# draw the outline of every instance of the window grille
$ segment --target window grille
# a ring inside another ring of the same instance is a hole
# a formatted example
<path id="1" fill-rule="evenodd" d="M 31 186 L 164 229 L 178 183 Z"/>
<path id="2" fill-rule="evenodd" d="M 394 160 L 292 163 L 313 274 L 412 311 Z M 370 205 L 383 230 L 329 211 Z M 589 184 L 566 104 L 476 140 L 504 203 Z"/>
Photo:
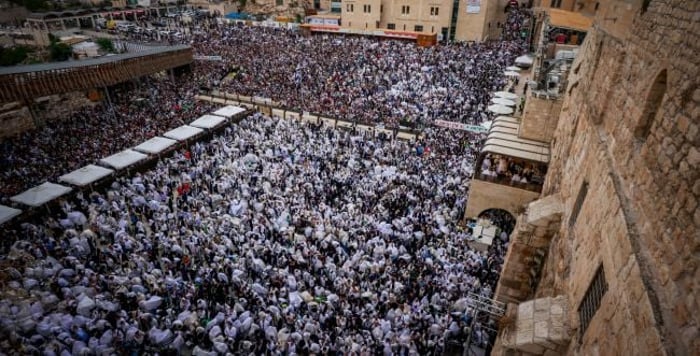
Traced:
<path id="1" fill-rule="evenodd" d="M 579 306 L 578 311 L 580 322 L 580 335 L 582 338 L 591 321 L 599 308 L 603 297 L 607 293 L 608 285 L 605 276 L 602 264 L 597 270 L 595 275 L 588 288 L 580 305 Z"/>

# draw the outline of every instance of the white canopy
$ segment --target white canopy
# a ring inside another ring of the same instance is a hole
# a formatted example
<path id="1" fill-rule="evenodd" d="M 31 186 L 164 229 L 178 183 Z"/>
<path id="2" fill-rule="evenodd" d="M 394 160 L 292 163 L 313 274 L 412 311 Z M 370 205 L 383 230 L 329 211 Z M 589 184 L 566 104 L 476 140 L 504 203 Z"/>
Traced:
<path id="1" fill-rule="evenodd" d="M 203 132 L 204 130 L 195 127 L 184 125 L 169 131 L 163 134 L 164 137 L 170 138 L 179 141 L 184 141 L 194 136 Z"/>
<path id="2" fill-rule="evenodd" d="M 513 71 L 517 72 L 521 71 L 521 68 L 516 66 L 510 66 L 505 69 L 508 71 Z"/>
<path id="3" fill-rule="evenodd" d="M 497 91 L 499 92 L 494 92 L 494 95 L 497 97 L 514 100 L 518 98 L 518 95 L 505 91 Z"/>
<path id="4" fill-rule="evenodd" d="M 88 165 L 65 175 L 59 177 L 59 181 L 71 184 L 78 186 L 84 186 L 92 183 L 113 173 L 113 170 L 98 166 L 94 165 Z"/>
<path id="5" fill-rule="evenodd" d="M 503 74 L 506 76 L 511 77 L 517 77 L 521 74 L 520 73 L 513 71 L 507 71 Z"/>
<path id="6" fill-rule="evenodd" d="M 190 126 L 196 127 L 204 129 L 211 129 L 218 126 L 223 123 L 227 121 L 227 118 L 221 116 L 209 115 L 203 115 L 203 116 L 194 121 L 190 123 Z"/>
<path id="7" fill-rule="evenodd" d="M 133 148 L 133 149 L 140 152 L 151 154 L 157 154 L 163 151 L 169 147 L 177 143 L 177 141 L 171 139 L 160 137 L 154 137 Z"/>
<path id="8" fill-rule="evenodd" d="M 513 113 L 513 109 L 504 105 L 496 104 L 488 106 L 488 110 L 490 111 L 497 114 L 511 114 Z"/>
<path id="9" fill-rule="evenodd" d="M 134 164 L 148 157 L 147 155 L 128 149 L 100 160 L 100 163 L 107 165 L 114 168 L 118 170 L 125 168 Z"/>
<path id="10" fill-rule="evenodd" d="M 10 220 L 21 213 L 22 212 L 21 210 L 2 205 L 0 205 L 0 224 L 2 224 Z"/>
<path id="11" fill-rule="evenodd" d="M 70 192 L 72 188 L 48 182 L 47 182 L 21 193 L 11 198 L 12 201 L 34 207 L 40 206 L 54 199 Z"/>
<path id="12" fill-rule="evenodd" d="M 522 55 L 524 56 L 517 57 L 515 61 L 515 64 L 518 66 L 524 67 L 528 67 L 532 65 L 533 63 L 533 58 L 527 55 Z"/>
<path id="13" fill-rule="evenodd" d="M 234 106 L 230 105 L 222 108 L 212 113 L 215 115 L 230 118 L 236 115 L 246 111 L 246 109 L 238 106 Z"/>
<path id="14" fill-rule="evenodd" d="M 515 101 L 503 98 L 497 97 L 495 97 L 491 99 L 491 101 L 492 103 L 497 104 L 508 106 L 514 106 L 516 105 Z"/>

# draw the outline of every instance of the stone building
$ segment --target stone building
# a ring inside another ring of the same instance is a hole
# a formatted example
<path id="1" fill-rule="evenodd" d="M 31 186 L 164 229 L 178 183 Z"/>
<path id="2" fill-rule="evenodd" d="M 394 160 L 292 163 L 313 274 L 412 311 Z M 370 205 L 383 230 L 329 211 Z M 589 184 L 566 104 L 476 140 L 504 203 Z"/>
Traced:
<path id="1" fill-rule="evenodd" d="M 700 0 L 609 0 L 600 2 L 594 21 L 566 79 L 566 87 L 560 109 L 549 112 L 556 128 L 550 142 L 551 153 L 546 178 L 538 199 L 526 205 L 518 216 L 495 299 L 508 303 L 508 311 L 501 324 L 493 355 L 700 355 L 700 208 L 700 69 Z M 522 121 L 528 121 L 527 109 Z"/>
<path id="2" fill-rule="evenodd" d="M 500 27 L 505 21 L 506 15 L 504 10 L 509 0 L 477 0 L 463 1 L 441 0 L 342 0 L 341 8 L 342 26 L 351 28 L 368 30 L 379 29 L 419 32 L 430 34 L 436 33 L 445 39 L 461 41 L 481 41 L 491 39 L 497 39 L 501 31 Z"/>

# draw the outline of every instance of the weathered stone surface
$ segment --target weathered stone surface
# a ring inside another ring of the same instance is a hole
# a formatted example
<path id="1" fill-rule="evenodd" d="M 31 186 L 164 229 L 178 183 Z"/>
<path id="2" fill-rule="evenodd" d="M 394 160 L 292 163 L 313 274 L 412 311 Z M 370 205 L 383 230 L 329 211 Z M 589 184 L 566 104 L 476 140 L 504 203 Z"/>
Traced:
<path id="1" fill-rule="evenodd" d="M 581 69 L 568 80 L 579 84 L 563 100 L 564 110 L 559 118 L 553 141 L 551 161 L 542 196 L 559 195 L 563 206 L 559 228 L 550 244 L 536 296 L 540 298 L 561 294 L 566 297 L 569 308 L 567 323 L 580 331 L 573 334 L 563 353 L 572 355 L 619 354 L 639 355 L 694 354 L 700 349 L 699 315 L 700 275 L 697 264 L 700 242 L 700 96 L 700 80 L 700 1 L 652 0 L 646 12 L 641 14 L 641 2 L 601 1 L 601 9 L 596 15 L 596 28 L 589 32 L 573 67 Z M 595 273 L 602 266 L 608 288 L 591 322 L 584 331 L 577 314 Z M 582 182 L 588 182 L 589 189 L 574 223 L 568 226 Z M 662 88 L 662 101 L 652 101 L 652 88 Z M 509 252 L 503 272 L 512 260 L 522 258 Z M 516 229 L 514 239 L 524 230 Z"/>

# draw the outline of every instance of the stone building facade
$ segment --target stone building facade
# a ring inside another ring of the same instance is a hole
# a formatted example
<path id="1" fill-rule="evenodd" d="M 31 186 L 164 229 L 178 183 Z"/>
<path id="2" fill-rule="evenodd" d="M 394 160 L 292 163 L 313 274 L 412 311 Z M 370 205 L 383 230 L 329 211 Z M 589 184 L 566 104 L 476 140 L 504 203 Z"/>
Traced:
<path id="1" fill-rule="evenodd" d="M 518 219 L 495 298 L 509 304 L 493 353 L 497 355 L 694 355 L 700 354 L 700 207 L 700 56 L 700 0 L 610 0 L 600 3 L 594 25 L 573 64 L 557 125 L 551 144 L 551 158 L 545 183 L 539 199 L 527 205 Z"/>

